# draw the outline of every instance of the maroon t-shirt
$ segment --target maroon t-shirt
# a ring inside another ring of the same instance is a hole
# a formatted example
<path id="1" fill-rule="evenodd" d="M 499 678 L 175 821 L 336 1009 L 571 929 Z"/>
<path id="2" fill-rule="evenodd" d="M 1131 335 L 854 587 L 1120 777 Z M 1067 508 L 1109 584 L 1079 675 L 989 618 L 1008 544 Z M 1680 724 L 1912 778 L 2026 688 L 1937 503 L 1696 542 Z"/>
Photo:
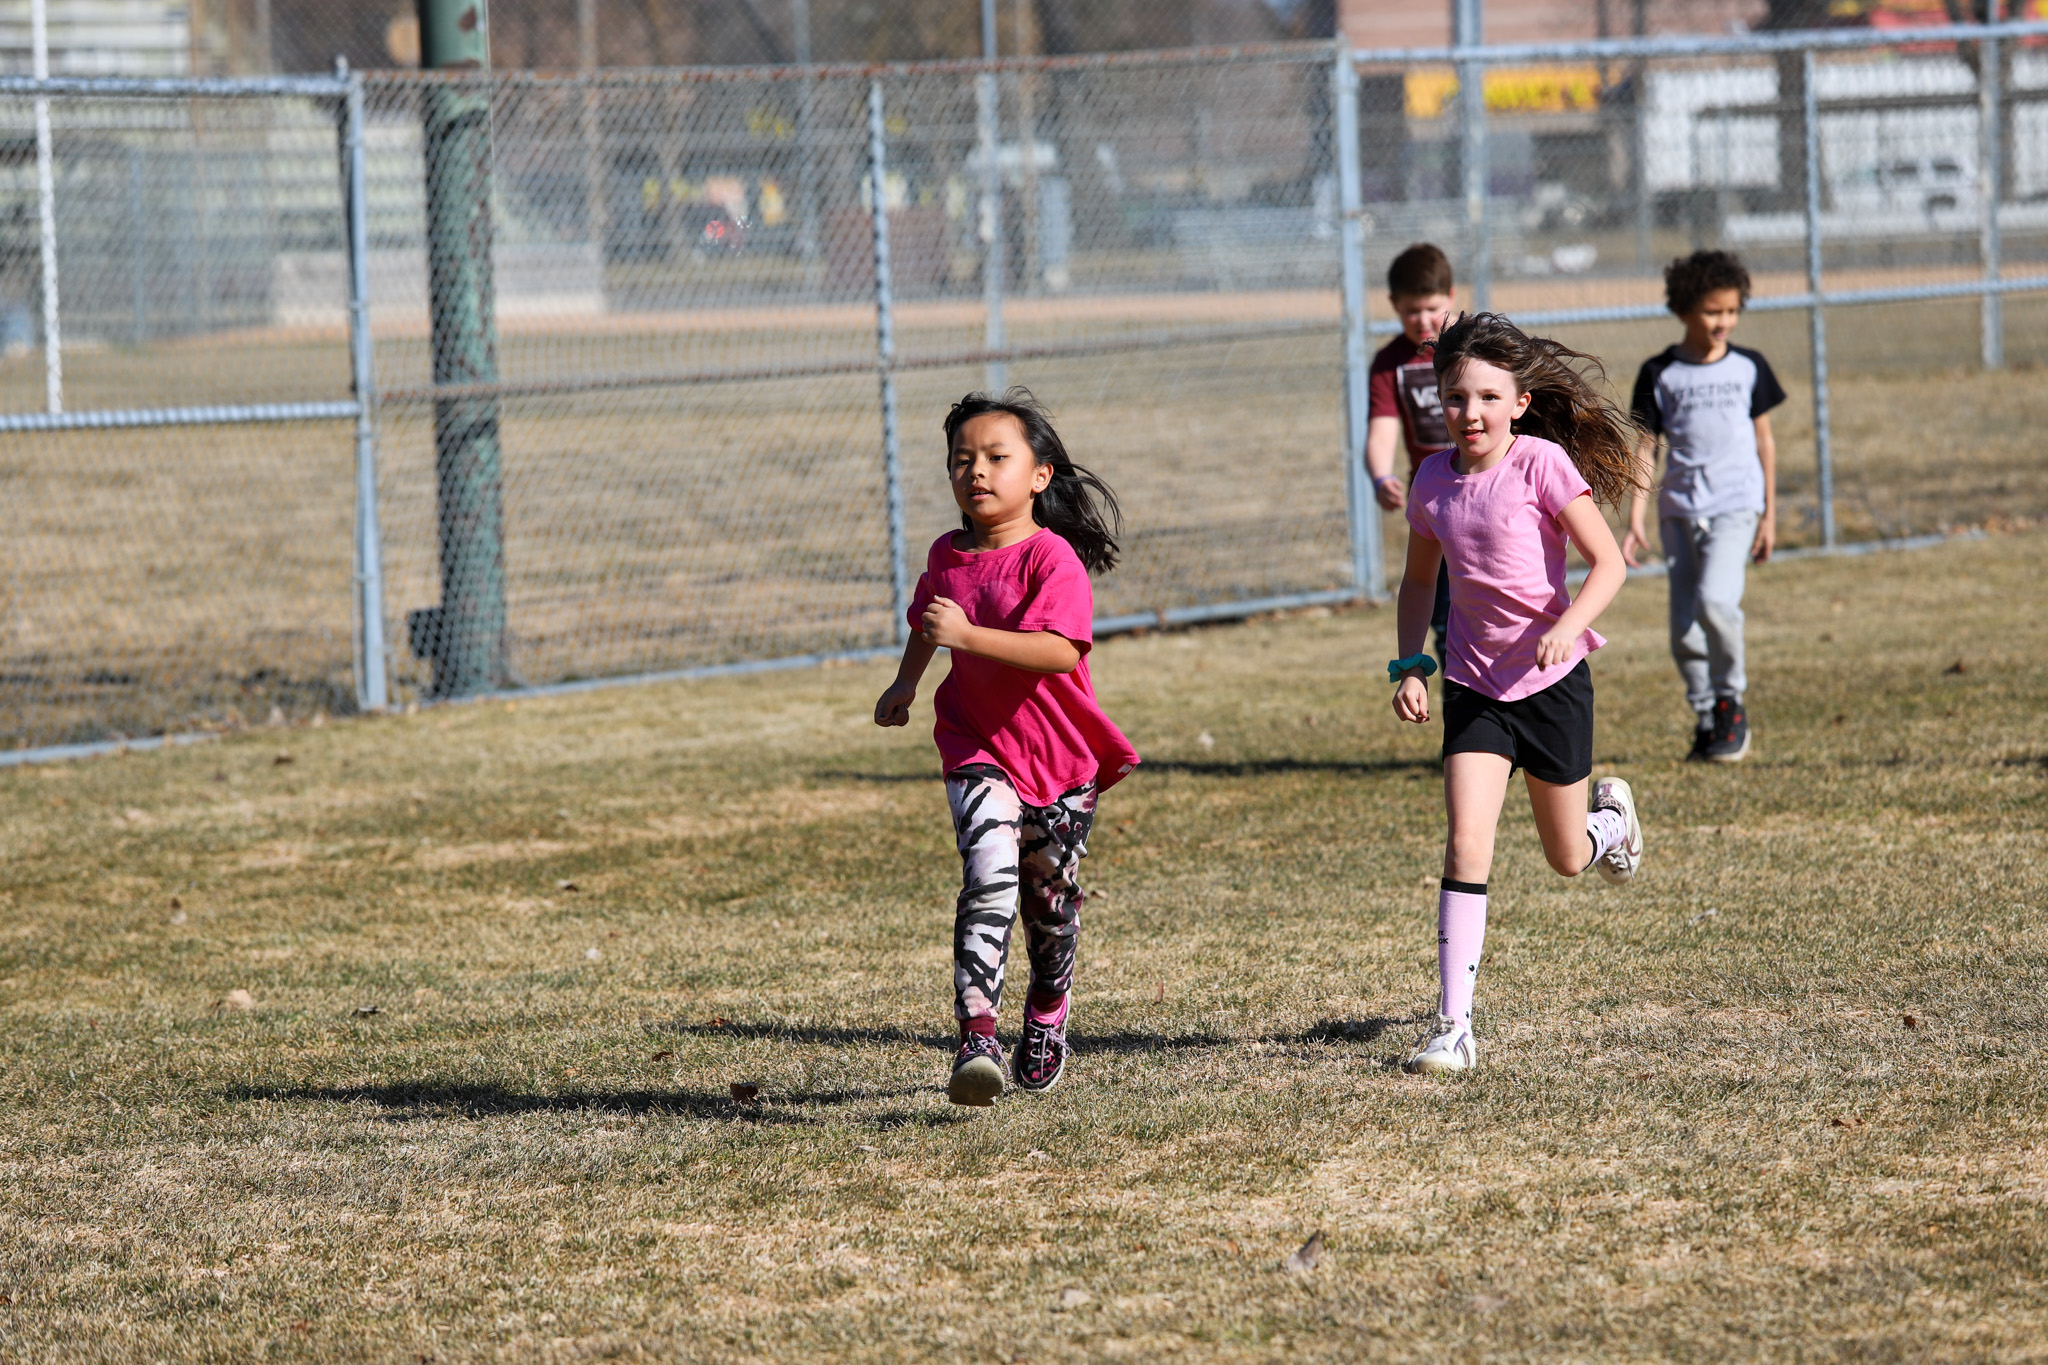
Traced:
<path id="1" fill-rule="evenodd" d="M 1369 419 L 1395 415 L 1401 419 L 1412 475 L 1425 457 L 1452 444 L 1444 419 L 1433 362 L 1404 334 L 1394 338 L 1375 355 L 1369 370 Z"/>

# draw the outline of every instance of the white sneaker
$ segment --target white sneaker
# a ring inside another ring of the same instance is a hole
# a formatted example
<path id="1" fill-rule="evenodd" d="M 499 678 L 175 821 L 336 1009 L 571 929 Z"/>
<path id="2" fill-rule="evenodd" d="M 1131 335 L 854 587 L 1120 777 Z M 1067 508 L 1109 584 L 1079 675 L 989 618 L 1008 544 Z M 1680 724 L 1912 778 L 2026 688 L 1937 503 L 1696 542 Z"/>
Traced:
<path id="1" fill-rule="evenodd" d="M 1406 1063 L 1405 1070 L 1414 1074 L 1437 1075 L 1470 1070 L 1476 1067 L 1476 1046 L 1469 1026 L 1441 1014 L 1437 1020 L 1437 1032 Z"/>
<path id="2" fill-rule="evenodd" d="M 1619 885 L 1631 880 L 1639 867 L 1644 851 L 1643 835 L 1629 782 L 1617 777 L 1605 777 L 1594 785 L 1592 804 L 1593 809 L 1610 809 L 1621 815 L 1626 827 L 1625 839 L 1596 861 L 1595 870 L 1607 883 Z"/>

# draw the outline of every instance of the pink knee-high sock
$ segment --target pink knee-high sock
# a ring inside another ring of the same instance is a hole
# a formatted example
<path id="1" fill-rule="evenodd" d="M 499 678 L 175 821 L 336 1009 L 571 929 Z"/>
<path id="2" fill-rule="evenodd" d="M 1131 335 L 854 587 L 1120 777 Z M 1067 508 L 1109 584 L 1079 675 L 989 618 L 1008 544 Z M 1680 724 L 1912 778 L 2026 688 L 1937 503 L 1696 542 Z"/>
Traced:
<path id="1" fill-rule="evenodd" d="M 1468 883 L 1445 878 L 1441 886 L 1439 912 L 1439 958 L 1442 999 L 1441 1013 L 1469 1027 L 1477 970 L 1483 949 L 1487 908 L 1486 884 Z"/>
<path id="2" fill-rule="evenodd" d="M 1627 837 L 1626 823 L 1619 811 L 1603 808 L 1590 811 L 1586 818 L 1588 835 L 1593 848 L 1592 856 L 1587 860 L 1586 867 L 1590 867 L 1614 848 L 1620 845 Z"/>

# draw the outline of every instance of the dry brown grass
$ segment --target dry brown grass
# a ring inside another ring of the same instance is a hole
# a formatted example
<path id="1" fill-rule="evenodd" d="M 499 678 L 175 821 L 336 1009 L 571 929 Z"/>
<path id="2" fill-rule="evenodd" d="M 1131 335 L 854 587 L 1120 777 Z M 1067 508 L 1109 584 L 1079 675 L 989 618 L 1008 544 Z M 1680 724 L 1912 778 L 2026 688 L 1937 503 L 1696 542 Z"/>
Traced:
<path id="1" fill-rule="evenodd" d="M 1432 905 L 1442 826 L 1430 731 L 1397 729 L 1372 671 L 1391 645 L 1384 612 L 1314 616 L 1104 643 L 1100 687 L 1150 764 L 1107 798 L 1090 868 L 1072 1081 L 1050 1096 L 964 1112 L 943 1102 L 952 854 L 928 739 L 865 722 L 885 669 L 864 667 L 447 710 L 236 738 L 202 748 L 0 775 L 0 1357 L 9 1360 L 923 1359 L 2038 1359 L 2048 1330 L 2048 1022 L 2046 632 L 2031 602 L 2048 563 L 2048 538 L 2023 534 L 1904 556 L 1774 566 L 1751 579 L 1756 757 L 1733 770 L 1681 766 L 1686 719 L 1662 644 L 1662 585 L 1631 584 L 1605 626 L 1598 759 L 1643 793 L 1650 857 L 1630 890 L 1564 884 L 1546 871 L 1525 814 L 1510 808 L 1480 999 L 1485 1069 L 1453 1084 L 1398 1073 L 1433 998 Z M 1277 1264 L 1318 1227 L 1329 1241 L 1320 1269 L 1293 1277 Z M 759 1105 L 734 1105 L 733 1081 L 760 1083 Z"/>

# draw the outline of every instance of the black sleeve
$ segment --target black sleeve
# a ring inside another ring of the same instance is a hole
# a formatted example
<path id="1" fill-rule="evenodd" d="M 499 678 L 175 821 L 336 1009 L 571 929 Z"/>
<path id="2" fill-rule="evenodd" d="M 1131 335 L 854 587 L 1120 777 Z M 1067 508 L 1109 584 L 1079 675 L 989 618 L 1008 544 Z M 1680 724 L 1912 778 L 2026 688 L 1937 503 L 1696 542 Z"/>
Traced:
<path id="1" fill-rule="evenodd" d="M 1656 384 L 1663 370 L 1662 356 L 1647 359 L 1639 369 L 1631 401 L 1631 415 L 1646 432 L 1662 435 L 1663 430 L 1661 411 L 1656 400 Z"/>
<path id="2" fill-rule="evenodd" d="M 1745 355 L 1752 360 L 1756 368 L 1756 381 L 1751 400 L 1750 413 L 1752 419 L 1763 415 L 1784 402 L 1787 396 L 1766 359 L 1756 351 L 1743 351 Z"/>

